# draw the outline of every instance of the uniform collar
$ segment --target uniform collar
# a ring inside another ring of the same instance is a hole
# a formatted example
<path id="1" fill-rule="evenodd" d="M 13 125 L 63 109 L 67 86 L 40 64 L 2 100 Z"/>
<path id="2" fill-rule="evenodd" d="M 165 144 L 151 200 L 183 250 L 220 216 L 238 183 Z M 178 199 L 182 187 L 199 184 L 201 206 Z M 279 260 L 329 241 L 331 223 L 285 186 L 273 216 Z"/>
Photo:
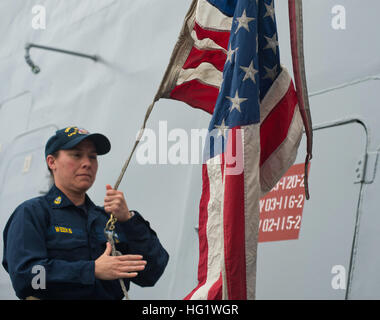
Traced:
<path id="1" fill-rule="evenodd" d="M 46 197 L 48 202 L 51 206 L 53 208 L 63 208 L 73 206 L 75 207 L 75 205 L 58 187 L 54 184 L 47 194 Z M 88 208 L 96 206 L 94 204 L 88 196 L 86 193 L 85 198 L 85 204 L 86 204 Z"/>

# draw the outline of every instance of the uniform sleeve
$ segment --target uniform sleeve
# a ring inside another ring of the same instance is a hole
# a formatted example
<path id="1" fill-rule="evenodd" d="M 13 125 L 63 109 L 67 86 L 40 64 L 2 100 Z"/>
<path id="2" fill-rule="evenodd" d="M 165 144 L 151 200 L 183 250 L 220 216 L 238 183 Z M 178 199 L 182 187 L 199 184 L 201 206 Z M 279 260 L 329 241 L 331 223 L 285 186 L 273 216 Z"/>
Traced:
<path id="1" fill-rule="evenodd" d="M 41 298 L 49 298 L 54 297 L 56 285 L 61 285 L 63 290 L 65 284 L 77 284 L 85 290 L 90 290 L 95 282 L 94 267 L 95 269 L 94 261 L 79 261 L 71 262 L 48 258 L 45 237 L 45 232 L 47 229 L 47 222 L 45 216 L 42 211 L 32 207 L 19 206 L 14 213 L 6 225 L 4 232 L 4 252 L 3 265 L 10 275 L 12 283 L 18 297 L 22 299 L 28 296 L 35 296 Z"/>
<path id="2" fill-rule="evenodd" d="M 169 256 L 168 254 L 161 244 L 155 232 L 150 227 L 149 223 L 136 211 L 134 211 L 134 216 L 127 221 L 120 224 L 127 239 L 128 243 L 128 252 L 123 253 L 143 255 L 143 259 L 147 261 L 147 265 L 143 271 L 139 272 L 137 277 L 131 279 L 131 281 L 143 287 L 146 286 L 152 286 L 156 283 L 163 273 L 168 262 Z"/>

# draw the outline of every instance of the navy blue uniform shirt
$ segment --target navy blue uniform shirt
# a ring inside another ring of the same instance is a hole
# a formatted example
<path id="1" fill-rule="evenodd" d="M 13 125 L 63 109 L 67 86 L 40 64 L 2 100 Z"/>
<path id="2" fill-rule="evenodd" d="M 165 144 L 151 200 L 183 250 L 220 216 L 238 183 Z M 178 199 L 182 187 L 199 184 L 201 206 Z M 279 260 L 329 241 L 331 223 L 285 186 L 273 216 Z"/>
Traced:
<path id="1" fill-rule="evenodd" d="M 94 205 L 86 194 L 85 209 L 76 206 L 54 185 L 47 195 L 31 199 L 18 206 L 8 221 L 4 230 L 4 248 L 3 265 L 9 274 L 17 296 L 22 299 L 28 296 L 33 296 L 43 299 L 120 299 L 124 297 L 118 280 L 105 281 L 95 278 L 95 260 L 104 253 L 106 246 L 106 239 L 104 233 L 104 229 L 109 216 L 102 207 Z M 115 226 L 115 235 L 116 249 L 123 254 L 140 254 L 147 263 L 144 270 L 139 272 L 137 277 L 123 280 L 128 290 L 130 281 L 142 286 L 153 286 L 161 276 L 168 262 L 168 254 L 159 242 L 156 234 L 138 212 L 134 211 L 134 216 L 125 222 L 117 222 Z M 33 288 L 32 281 L 37 275 L 42 266 L 45 270 L 46 282 L 46 289 Z"/>

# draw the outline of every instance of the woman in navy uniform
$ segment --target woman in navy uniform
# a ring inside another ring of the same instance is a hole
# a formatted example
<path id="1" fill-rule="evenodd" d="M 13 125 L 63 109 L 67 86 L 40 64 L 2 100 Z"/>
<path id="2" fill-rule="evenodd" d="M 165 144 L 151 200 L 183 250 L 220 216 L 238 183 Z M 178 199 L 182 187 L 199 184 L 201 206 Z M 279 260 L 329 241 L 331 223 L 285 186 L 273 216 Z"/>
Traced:
<path id="1" fill-rule="evenodd" d="M 108 153 L 110 149 L 110 141 L 102 134 L 91 134 L 87 131 L 76 127 L 68 127 L 57 131 L 48 141 L 45 148 L 45 155 L 48 167 L 54 178 L 54 185 L 46 195 L 26 201 L 16 208 L 4 230 L 4 250 L 3 265 L 9 274 L 17 296 L 21 299 L 31 296 L 41 299 L 123 299 L 123 293 L 118 279 L 122 278 L 128 290 L 131 281 L 141 286 L 153 286 L 161 276 L 168 262 L 168 254 L 160 243 L 156 234 L 138 212 L 129 210 L 123 193 L 107 185 L 103 208 L 95 205 L 86 193 L 95 180 L 98 167 L 97 156 Z M 116 249 L 121 252 L 122 256 L 111 256 L 111 247 L 103 232 L 111 212 L 118 220 L 115 226 L 115 235 Z M 40 275 L 39 284 L 34 280 Z"/>

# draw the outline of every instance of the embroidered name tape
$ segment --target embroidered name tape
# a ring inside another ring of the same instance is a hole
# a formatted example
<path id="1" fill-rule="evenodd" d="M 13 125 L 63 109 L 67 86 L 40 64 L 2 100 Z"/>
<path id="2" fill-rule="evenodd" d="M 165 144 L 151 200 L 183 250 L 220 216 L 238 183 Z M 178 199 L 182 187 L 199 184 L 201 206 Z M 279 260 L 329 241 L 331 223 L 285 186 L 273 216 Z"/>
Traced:
<path id="1" fill-rule="evenodd" d="M 57 232 L 68 233 L 72 234 L 72 232 L 71 228 L 67 228 L 63 227 L 55 226 L 55 231 Z"/>

